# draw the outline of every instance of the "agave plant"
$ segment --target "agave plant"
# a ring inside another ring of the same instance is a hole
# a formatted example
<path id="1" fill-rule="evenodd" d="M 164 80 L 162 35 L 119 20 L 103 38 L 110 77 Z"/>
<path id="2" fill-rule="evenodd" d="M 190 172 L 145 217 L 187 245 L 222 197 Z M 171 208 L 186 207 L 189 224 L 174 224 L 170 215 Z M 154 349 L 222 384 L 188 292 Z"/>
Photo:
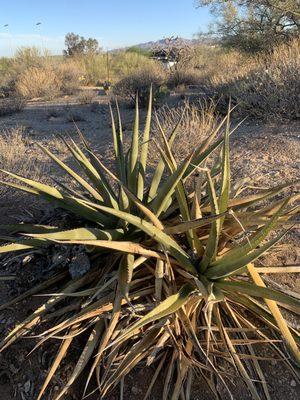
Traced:
<path id="1" fill-rule="evenodd" d="M 216 382 L 220 382 L 230 394 L 232 376 L 241 376 L 254 399 L 271 398 L 260 362 L 259 346 L 269 346 L 297 377 L 295 362 L 300 366 L 299 335 L 282 316 L 279 306 L 299 313 L 299 298 L 265 287 L 261 273 L 299 272 L 299 268 L 257 267 L 252 263 L 279 242 L 293 223 L 298 209 L 293 205 L 296 195 L 267 202 L 292 184 L 288 183 L 266 190 L 261 190 L 242 196 L 243 187 L 231 187 L 229 156 L 230 120 L 231 109 L 212 134 L 207 138 L 180 164 L 176 163 L 172 149 L 180 124 L 180 120 L 169 137 L 161 128 L 161 141 L 156 143 L 159 160 L 153 175 L 147 173 L 147 160 L 151 126 L 152 102 L 150 93 L 149 105 L 144 130 L 140 136 L 138 103 L 136 104 L 135 119 L 129 152 L 124 151 L 121 117 L 117 106 L 118 129 L 111 109 L 115 160 L 115 172 L 107 168 L 92 150 L 81 133 L 81 146 L 70 139 L 65 143 L 80 168 L 81 174 L 70 168 L 43 146 L 43 151 L 79 185 L 81 189 L 75 190 L 59 184 L 55 187 L 44 184 L 4 171 L 18 182 L 2 182 L 7 185 L 45 199 L 80 217 L 81 225 L 71 230 L 63 230 L 56 226 L 21 225 L 5 226 L 6 231 L 20 233 L 5 236 L 6 243 L 0 249 L 0 253 L 41 249 L 47 252 L 47 247 L 59 244 L 63 246 L 83 245 L 90 256 L 92 267 L 85 275 L 72 280 L 64 271 L 0 308 L 6 308 L 30 295 L 51 290 L 51 286 L 60 284 L 60 292 L 48 294 L 49 299 L 5 336 L 1 343 L 2 351 L 19 338 L 40 330 L 46 317 L 47 325 L 42 332 L 36 335 L 39 339 L 36 348 L 52 337 L 61 341 L 60 347 L 37 399 L 41 399 L 65 355 L 71 351 L 74 338 L 81 335 L 86 341 L 72 375 L 55 399 L 60 400 L 83 370 L 87 374 L 83 396 L 90 394 L 90 380 L 96 376 L 97 388 L 103 398 L 112 389 L 122 382 L 125 376 L 138 364 L 155 365 L 156 369 L 144 399 L 148 398 L 159 375 L 164 374 L 162 399 L 190 398 L 193 376 L 201 375 L 214 394 L 218 393 Z M 208 170 L 206 161 L 210 155 L 219 150 L 220 154 L 216 163 Z M 280 233 L 268 240 L 268 235 L 276 226 L 281 228 Z"/>

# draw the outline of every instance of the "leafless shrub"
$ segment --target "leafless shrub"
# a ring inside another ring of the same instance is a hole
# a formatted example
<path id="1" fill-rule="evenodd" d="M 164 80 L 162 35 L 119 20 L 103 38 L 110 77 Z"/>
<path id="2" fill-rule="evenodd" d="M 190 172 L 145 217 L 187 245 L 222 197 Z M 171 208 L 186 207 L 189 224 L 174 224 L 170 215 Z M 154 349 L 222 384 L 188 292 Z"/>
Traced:
<path id="1" fill-rule="evenodd" d="M 36 152 L 32 151 L 32 147 L 33 145 L 30 139 L 25 136 L 25 132 L 23 127 L 17 127 L 7 130 L 1 131 L 0 138 L 0 164 L 2 169 L 24 176 L 30 177 L 31 179 L 44 180 L 44 173 L 45 171 L 41 163 L 36 163 Z M 1 195 L 10 191 L 3 186 L 1 186 Z M 3 179 L 5 179 L 4 175 Z"/>
<path id="2" fill-rule="evenodd" d="M 153 88 L 154 100 L 158 101 L 160 97 L 166 94 L 166 73 L 161 65 L 155 62 L 154 62 L 142 68 L 138 69 L 137 71 L 132 73 L 128 75 L 122 79 L 115 85 L 113 89 L 114 93 L 120 97 L 125 100 L 133 101 L 137 92 L 139 96 L 139 101 L 142 106 L 146 106 L 148 99 L 149 93 L 149 89 L 152 83 Z"/>
<path id="3" fill-rule="evenodd" d="M 11 96 L 13 97 L 9 97 L 0 99 L 0 117 L 3 116 L 10 115 L 19 112 L 23 110 L 26 104 L 26 102 L 24 98 L 19 96 Z"/>
<path id="4" fill-rule="evenodd" d="M 45 66 L 46 67 L 31 67 L 25 70 L 18 78 L 16 84 L 16 89 L 19 94 L 25 97 L 30 99 L 38 97 L 53 98 L 59 94 L 60 90 L 60 81 L 58 77 L 53 68 Z"/>
<path id="5" fill-rule="evenodd" d="M 202 76 L 201 75 L 198 70 L 197 70 L 190 68 L 180 68 L 176 70 L 171 72 L 169 77 L 168 80 L 168 87 L 172 89 L 176 89 L 179 87 L 187 87 L 193 85 L 198 85 L 201 81 Z"/>
<path id="6" fill-rule="evenodd" d="M 232 86 L 228 88 L 230 94 L 234 93 L 243 110 L 247 113 L 260 118 L 271 117 L 279 117 L 292 119 L 296 118 L 300 118 L 300 44 L 299 40 L 295 40 L 289 45 L 281 45 L 269 55 L 258 58 L 256 68 L 241 79 L 236 81 Z"/>
<path id="7" fill-rule="evenodd" d="M 81 104 L 91 104 L 95 98 L 96 92 L 93 90 L 81 90 L 79 94 L 77 96 L 77 102 Z"/>
<path id="8" fill-rule="evenodd" d="M 75 61 L 71 60 L 67 60 L 62 63 L 60 63 L 55 67 L 56 73 L 59 79 L 60 85 L 60 93 L 67 95 L 75 94 L 79 89 L 80 85 L 84 80 L 84 74 L 83 70 L 79 64 Z"/>
<path id="9" fill-rule="evenodd" d="M 227 106 L 227 99 L 231 96 L 239 105 L 236 111 L 259 118 L 285 118 L 292 119 L 300 117 L 300 41 L 296 39 L 290 43 L 281 45 L 269 52 L 255 57 L 246 56 L 236 51 L 225 53 L 216 52 L 206 64 L 203 64 L 203 81 L 207 91 L 211 97 L 213 95 L 217 98 L 223 97 L 224 101 L 218 102 L 224 112 L 226 112 Z"/>

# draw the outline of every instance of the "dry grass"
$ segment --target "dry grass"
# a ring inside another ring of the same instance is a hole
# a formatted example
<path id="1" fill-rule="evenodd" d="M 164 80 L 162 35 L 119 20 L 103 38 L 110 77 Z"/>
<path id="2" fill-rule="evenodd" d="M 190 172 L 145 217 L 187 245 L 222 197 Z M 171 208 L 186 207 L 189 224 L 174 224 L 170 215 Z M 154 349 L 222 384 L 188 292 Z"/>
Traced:
<path id="1" fill-rule="evenodd" d="M 184 115 L 179 126 L 178 133 L 172 149 L 176 160 L 180 162 L 200 143 L 216 128 L 218 121 L 216 110 L 216 105 L 212 101 L 193 104 L 187 102 L 182 106 L 171 108 L 165 105 L 158 110 L 157 115 L 160 125 L 168 137 L 179 121 L 184 112 Z M 154 124 L 153 131 L 154 138 L 157 139 L 161 136 L 157 122 Z M 157 149 L 153 148 L 150 154 L 157 154 Z M 155 162 L 154 158 L 151 162 Z"/>
<path id="2" fill-rule="evenodd" d="M 74 60 L 64 60 L 64 62 L 60 62 L 55 67 L 55 71 L 57 76 L 59 80 L 60 87 L 60 91 L 62 94 L 69 95 L 76 93 L 84 80 L 84 73 L 80 65 Z"/>
<path id="3" fill-rule="evenodd" d="M 189 68 L 181 68 L 181 67 L 170 73 L 167 84 L 170 89 L 177 89 L 180 87 L 187 87 L 193 85 L 198 85 L 202 80 L 202 75 L 200 71 L 195 69 Z"/>
<path id="4" fill-rule="evenodd" d="M 230 96 L 240 103 L 238 110 L 245 114 L 261 118 L 300 118 L 300 100 L 300 46 L 299 38 L 288 44 L 282 45 L 266 54 L 255 57 L 245 55 L 237 51 L 226 51 L 220 47 L 198 46 L 189 49 L 177 66 L 176 71 L 168 72 L 158 63 L 143 55 L 129 52 L 110 54 L 87 55 L 70 59 L 64 58 L 56 59 L 33 48 L 21 49 L 13 60 L 0 59 L 0 93 L 8 97 L 16 91 L 26 98 L 42 97 L 51 98 L 64 94 L 74 94 L 82 84 L 91 85 L 100 85 L 109 80 L 113 85 L 114 93 L 126 100 L 132 100 L 139 89 L 140 104 L 146 105 L 150 83 L 154 85 L 155 101 L 164 99 L 168 92 L 168 88 L 184 91 L 191 85 L 201 87 L 201 92 L 205 92 L 208 98 L 213 97 L 218 99 L 222 96 L 224 101 L 219 101 L 219 111 L 227 110 L 227 100 Z"/>
<path id="5" fill-rule="evenodd" d="M 231 93 L 235 94 L 243 109 L 247 113 L 260 118 L 269 117 L 279 117 L 291 119 L 300 118 L 300 40 L 295 40 L 289 45 L 281 45 L 270 54 L 258 58 L 254 69 L 242 78 L 236 81 L 230 91 Z"/>
<path id="6" fill-rule="evenodd" d="M 1 131 L 0 140 L 0 160 L 1 168 L 6 170 L 12 172 L 25 176 L 32 176 L 39 177 L 43 174 L 41 170 L 36 168 L 36 155 L 32 150 L 33 143 L 30 139 L 26 137 L 24 127 L 17 127 L 15 128 Z"/>
<path id="7" fill-rule="evenodd" d="M 235 99 L 239 106 L 237 110 L 244 114 L 260 118 L 283 118 L 294 119 L 300 117 L 300 42 L 298 38 L 290 43 L 279 46 L 268 53 L 253 57 L 246 56 L 236 51 L 225 53 L 216 52 L 214 56 L 203 67 L 203 81 L 209 95 L 213 95 L 217 98 L 222 97 L 226 99 L 230 96 Z"/>
<path id="8" fill-rule="evenodd" d="M 60 81 L 55 72 L 53 68 L 44 66 L 45 67 L 30 67 L 23 72 L 18 78 L 16 82 L 16 89 L 18 93 L 26 98 L 30 99 L 40 97 L 51 99 L 57 96 L 60 92 Z"/>
<path id="9" fill-rule="evenodd" d="M 95 98 L 96 94 L 97 93 L 93 90 L 86 90 L 86 89 L 80 91 L 77 96 L 77 102 L 80 104 L 91 104 Z"/>
<path id="10" fill-rule="evenodd" d="M 3 116 L 9 115 L 22 111 L 25 106 L 26 102 L 25 99 L 19 96 L 13 96 L 15 97 L 4 98 L 0 99 L 0 117 Z"/>
<path id="11" fill-rule="evenodd" d="M 153 61 L 148 65 L 142 68 L 137 69 L 136 71 L 128 75 L 122 79 L 114 86 L 113 90 L 116 95 L 125 100 L 128 100 L 134 102 L 136 93 L 138 92 L 140 105 L 146 106 L 148 102 L 149 89 L 152 83 L 153 91 L 154 101 L 158 101 L 160 97 L 164 94 L 165 89 L 166 77 L 167 77 L 166 72 L 163 68 L 159 63 Z"/>
<path id="12" fill-rule="evenodd" d="M 0 132 L 0 161 L 1 169 L 34 179 L 42 181 L 44 169 L 41 164 L 38 164 L 36 158 L 31 151 L 29 141 L 25 138 L 23 127 L 17 127 L 9 130 L 4 130 Z M 23 218 L 25 222 L 34 215 L 36 215 L 38 210 L 42 209 L 41 204 L 37 206 L 37 202 L 28 195 L 24 193 L 19 193 L 12 189 L 2 184 L 0 188 L 0 202 L 1 224 L 19 222 L 19 217 Z M 7 175 L 1 172 L 0 177 L 1 181 L 7 181 Z"/>

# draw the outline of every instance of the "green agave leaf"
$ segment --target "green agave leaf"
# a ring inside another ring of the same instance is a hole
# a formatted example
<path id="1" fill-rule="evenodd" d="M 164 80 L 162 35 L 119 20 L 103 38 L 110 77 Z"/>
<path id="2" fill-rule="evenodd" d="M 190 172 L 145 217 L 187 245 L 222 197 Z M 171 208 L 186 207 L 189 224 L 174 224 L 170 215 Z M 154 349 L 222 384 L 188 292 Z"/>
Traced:
<path id="1" fill-rule="evenodd" d="M 97 167 L 99 174 L 101 174 L 102 181 L 104 182 L 106 187 L 109 192 L 113 190 L 110 185 L 105 176 L 104 173 L 105 171 L 110 176 L 114 176 L 108 168 L 106 168 L 104 164 L 99 160 L 95 154 L 91 153 L 90 152 L 90 156 L 94 163 Z M 129 201 L 123 189 L 121 187 L 119 203 L 120 201 L 120 208 L 124 210 L 127 210 L 129 206 Z M 114 208 L 118 209 L 119 207 L 114 206 Z M 118 179 L 115 176 L 114 179 Z"/>
<path id="2" fill-rule="evenodd" d="M 286 183 L 276 186 L 275 188 L 264 190 L 259 191 L 259 193 L 243 197 L 244 198 L 235 198 L 230 200 L 228 206 L 234 210 L 239 210 L 244 208 L 249 207 L 263 200 L 266 200 L 278 194 L 285 189 L 291 186 L 296 185 L 300 182 L 300 180 L 295 180 L 297 181 L 287 182 Z M 204 209 L 205 212 L 209 211 L 208 209 Z"/>
<path id="3" fill-rule="evenodd" d="M 96 223 L 110 227 L 114 225 L 114 221 L 108 218 L 104 215 L 100 213 L 93 207 L 91 205 L 95 206 L 95 203 L 89 203 L 89 205 L 85 202 L 83 200 L 68 196 L 64 195 L 57 189 L 48 185 L 37 182 L 3 170 L 2 171 L 10 176 L 23 182 L 32 187 L 28 188 L 23 186 L 5 182 L 6 185 L 13 187 L 26 192 L 40 196 L 62 208 L 66 209 L 70 211 Z"/>
<path id="4" fill-rule="evenodd" d="M 188 156 L 182 163 L 174 172 L 163 184 L 154 200 L 150 204 L 152 209 L 158 217 L 162 212 L 163 212 L 171 197 L 174 194 L 175 190 L 183 176 L 186 170 L 190 164 L 193 155 Z"/>
<path id="5" fill-rule="evenodd" d="M 222 169 L 221 186 L 219 200 L 219 212 L 222 213 L 227 211 L 228 207 L 229 198 L 230 190 L 230 170 L 229 147 L 230 122 L 229 115 L 228 114 L 226 130 L 224 138 L 224 142 L 222 154 Z M 222 227 L 225 217 L 222 217 L 220 221 L 220 232 Z M 231 105 L 230 104 L 228 112 L 230 114 Z"/>
<path id="6" fill-rule="evenodd" d="M 203 257 L 200 263 L 199 268 L 201 272 L 205 272 L 211 262 L 215 258 L 217 251 L 218 247 L 218 243 L 220 231 L 220 219 L 216 219 L 212 222 L 209 237 L 205 249 Z M 208 189 L 211 207 L 213 214 L 219 214 L 219 208 L 218 201 L 214 185 L 209 171 L 206 172 L 207 177 Z"/>
<path id="7" fill-rule="evenodd" d="M 15 183 L 10 182 L 0 181 L 1 184 L 15 189 L 21 190 L 27 193 L 33 194 L 37 196 L 40 196 L 40 193 L 36 190 L 26 187 L 23 186 Z M 2 170 L 0 170 L 3 172 L 6 172 Z"/>
<path id="8" fill-rule="evenodd" d="M 141 147 L 140 161 L 139 166 L 138 176 L 137 193 L 137 197 L 142 201 L 144 194 L 144 189 L 146 172 L 147 162 L 148 151 L 150 136 L 151 121 L 152 111 L 152 100 L 153 92 L 151 84 L 150 90 L 148 107 L 146 120 Z"/>
<path id="9" fill-rule="evenodd" d="M 16 279 L 16 275 L 0 275 L 0 281 L 11 281 Z"/>
<path id="10" fill-rule="evenodd" d="M 172 256 L 179 261 L 182 266 L 193 273 L 197 272 L 195 268 L 186 252 L 178 245 L 176 241 L 149 222 L 145 220 L 126 212 L 99 205 L 97 208 L 101 210 L 117 217 L 124 220 L 140 229 L 156 241 L 164 246 L 165 250 L 169 251 Z"/>
<path id="11" fill-rule="evenodd" d="M 103 180 L 103 174 L 100 174 L 89 159 L 85 155 L 72 139 L 70 139 L 72 143 L 74 148 L 73 148 L 66 142 L 64 138 L 62 138 L 68 148 L 72 154 L 79 164 L 82 169 L 91 181 L 98 191 L 103 198 L 104 202 L 110 205 L 115 208 L 118 208 L 118 203 L 113 191 L 109 184 L 106 180 Z"/>
<path id="12" fill-rule="evenodd" d="M 248 282 L 216 281 L 215 286 L 223 290 L 234 293 L 239 292 L 250 296 L 263 298 L 272 300 L 277 302 L 286 304 L 296 308 L 300 310 L 300 301 L 290 296 L 278 291 L 271 289 L 259 286 Z"/>
<path id="13" fill-rule="evenodd" d="M 118 278 L 119 289 L 121 293 L 126 299 L 128 298 L 129 286 L 132 279 L 134 264 L 135 259 L 133 254 L 128 254 L 123 256 L 120 262 L 119 271 L 119 280 Z"/>
<path id="14" fill-rule="evenodd" d="M 139 141 L 139 113 L 138 98 L 137 94 L 136 99 L 135 116 L 133 132 L 131 145 L 129 157 L 128 170 L 128 186 L 132 193 L 136 194 L 137 188 L 138 166 Z"/>
<path id="15" fill-rule="evenodd" d="M 0 246 L 0 254 L 8 253 L 9 252 L 24 251 L 41 247 L 42 247 L 48 244 L 44 240 L 40 239 L 22 239 L 6 238 L 10 241 L 14 243 L 11 243 Z"/>
<path id="16" fill-rule="evenodd" d="M 161 319 L 175 312 L 181 308 L 188 300 L 190 296 L 196 289 L 190 284 L 186 284 L 175 294 L 170 296 L 151 311 L 132 325 L 119 336 L 110 346 L 114 345 L 127 339 L 131 337 L 137 330 L 150 323 L 159 319 Z"/>
<path id="17" fill-rule="evenodd" d="M 77 131 L 86 150 L 91 164 L 94 168 L 101 178 L 99 185 L 103 188 L 103 196 L 105 199 L 106 197 L 104 193 L 107 193 L 109 199 L 113 198 L 117 201 L 117 197 L 116 197 L 114 192 L 102 171 L 102 169 L 100 165 L 99 166 L 99 161 L 96 155 L 91 149 L 87 142 L 87 141 L 82 133 L 76 125 Z M 72 139 L 71 140 L 79 155 L 80 155 L 82 159 L 86 159 L 88 161 L 84 154 Z"/>
<path id="18" fill-rule="evenodd" d="M 239 245 L 230 250 L 222 257 L 216 261 L 211 264 L 211 267 L 222 265 L 224 266 L 232 263 L 256 248 L 267 236 L 276 226 L 278 222 L 280 217 L 283 213 L 285 207 L 288 203 L 290 199 L 286 199 L 278 210 L 269 221 L 251 237 L 245 240 L 242 245 Z"/>
<path id="19" fill-rule="evenodd" d="M 119 179 L 123 181 L 125 184 L 126 174 L 125 163 L 123 149 L 123 138 L 122 127 L 118 103 L 116 103 L 117 107 L 117 109 L 119 128 L 118 133 L 115 125 L 115 121 L 112 109 L 111 104 L 109 104 L 110 114 L 111 115 L 112 131 L 114 147 L 115 156 L 117 171 Z"/>
<path id="20" fill-rule="evenodd" d="M 209 278 L 214 280 L 229 276 L 235 274 L 239 273 L 241 269 L 258 258 L 268 250 L 274 245 L 280 241 L 287 232 L 287 230 L 281 234 L 260 247 L 248 253 L 248 252 L 243 256 L 239 258 L 234 260 L 230 263 L 223 265 L 218 265 L 210 268 L 206 271 L 205 275 Z"/>
<path id="21" fill-rule="evenodd" d="M 182 218 L 185 221 L 189 221 L 191 220 L 189 207 L 185 190 L 183 183 L 179 181 L 175 188 L 175 192 L 179 207 Z M 177 164 L 167 140 L 166 136 L 159 122 L 157 117 L 157 123 L 159 127 L 163 139 L 165 150 L 165 154 L 161 149 L 160 151 L 162 158 L 170 172 L 172 174 L 177 170 Z M 186 233 L 187 239 L 191 247 L 195 252 L 199 246 L 199 240 L 195 232 L 189 229 Z M 167 211 L 169 201 L 165 206 L 164 211 Z M 193 157 L 193 151 L 190 156 Z"/>
<path id="22" fill-rule="evenodd" d="M 79 244 L 94 247 L 92 248 L 99 247 L 114 250 L 125 253 L 136 254 L 148 257 L 162 258 L 163 259 L 165 258 L 163 254 L 156 251 L 150 249 L 140 244 L 134 242 L 128 241 L 124 241 L 102 240 L 70 240 L 66 243 L 65 241 L 55 241 L 59 243 L 74 244 Z"/>
<path id="23" fill-rule="evenodd" d="M 97 191 L 86 181 L 79 175 L 63 162 L 60 160 L 52 153 L 46 148 L 44 147 L 40 144 L 37 145 L 44 151 L 45 155 L 46 154 L 62 169 L 66 172 L 94 197 L 97 201 L 103 202 L 103 198 L 98 191 Z"/>
<path id="24" fill-rule="evenodd" d="M 200 227 L 208 225 L 217 219 L 227 215 L 226 211 L 225 213 L 221 213 L 217 215 L 212 215 L 194 220 L 183 222 L 179 224 L 172 226 L 167 226 L 164 228 L 164 232 L 170 235 L 180 234 L 186 232 L 187 230 L 200 228 Z"/>
<path id="25" fill-rule="evenodd" d="M 165 163 L 163 159 L 161 158 L 160 158 L 151 182 L 150 188 L 148 196 L 148 202 L 150 202 L 154 199 L 157 194 L 157 191 L 162 178 L 165 167 Z M 169 139 L 168 142 L 170 148 L 171 148 L 177 135 L 185 114 L 185 109 L 171 134 Z"/>
<path id="26" fill-rule="evenodd" d="M 62 241 L 77 240 L 81 241 L 90 240 L 118 240 L 124 238 L 124 233 L 123 229 L 102 230 L 95 228 L 78 228 L 76 229 L 68 230 L 52 232 L 29 234 L 30 237 L 41 238 L 45 239 Z"/>

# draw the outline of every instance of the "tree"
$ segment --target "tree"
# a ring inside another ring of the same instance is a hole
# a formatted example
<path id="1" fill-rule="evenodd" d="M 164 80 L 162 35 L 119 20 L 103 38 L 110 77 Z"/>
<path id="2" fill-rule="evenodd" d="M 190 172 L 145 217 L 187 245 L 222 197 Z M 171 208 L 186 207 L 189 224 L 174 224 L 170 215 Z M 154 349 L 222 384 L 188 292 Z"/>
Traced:
<path id="1" fill-rule="evenodd" d="M 254 52 L 269 49 L 273 46 L 282 42 L 290 40 L 292 37 L 300 35 L 300 0 L 202 0 L 198 0 L 198 6 L 211 6 L 211 10 L 218 18 L 211 31 L 220 37 L 225 46 L 235 47 L 248 52 Z"/>
<path id="2" fill-rule="evenodd" d="M 68 56 L 73 56 L 83 54 L 95 54 L 99 52 L 100 51 L 98 42 L 96 39 L 92 38 L 85 39 L 83 36 L 80 36 L 74 33 L 68 33 L 65 37 L 65 42 L 66 50 L 64 50 L 64 54 Z"/>

